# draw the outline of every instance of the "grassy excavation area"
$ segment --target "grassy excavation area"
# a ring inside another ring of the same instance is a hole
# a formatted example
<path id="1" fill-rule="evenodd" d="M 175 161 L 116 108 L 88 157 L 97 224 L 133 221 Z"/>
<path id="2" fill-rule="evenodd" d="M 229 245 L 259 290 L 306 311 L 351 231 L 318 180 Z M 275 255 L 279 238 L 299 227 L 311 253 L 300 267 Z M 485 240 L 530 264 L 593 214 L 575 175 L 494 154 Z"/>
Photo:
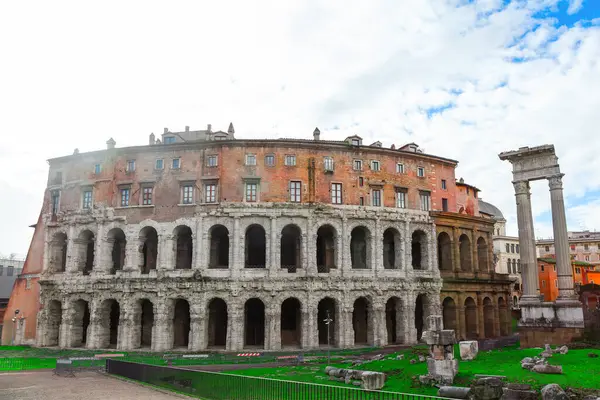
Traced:
<path id="1" fill-rule="evenodd" d="M 562 365 L 563 375 L 538 374 L 521 368 L 520 361 L 526 357 L 540 356 L 542 349 L 521 349 L 515 346 L 491 351 L 480 352 L 474 361 L 460 361 L 458 374 L 455 380 L 455 386 L 469 386 L 476 374 L 497 375 L 506 376 L 508 382 L 531 384 L 536 390 L 550 383 L 556 383 L 565 388 L 600 389 L 600 358 L 589 358 L 588 353 L 600 354 L 600 349 L 587 349 L 571 350 L 565 355 L 555 354 L 549 360 L 549 364 Z M 425 362 L 410 363 L 411 358 L 418 360 L 418 354 L 426 355 L 427 351 L 425 347 L 420 346 L 385 356 L 384 360 L 368 362 L 351 368 L 351 361 L 345 363 L 332 363 L 335 367 L 383 372 L 388 374 L 384 390 L 389 391 L 430 395 L 437 395 L 437 389 L 433 387 L 423 386 L 413 377 L 427 374 L 427 367 Z M 253 368 L 226 372 L 230 374 L 315 383 L 338 386 L 351 386 L 340 382 L 330 381 L 324 372 L 326 364 L 271 368 Z M 458 346 L 455 346 L 455 357 L 459 356 Z M 395 358 L 400 354 L 404 354 L 404 359 L 400 360 Z"/>

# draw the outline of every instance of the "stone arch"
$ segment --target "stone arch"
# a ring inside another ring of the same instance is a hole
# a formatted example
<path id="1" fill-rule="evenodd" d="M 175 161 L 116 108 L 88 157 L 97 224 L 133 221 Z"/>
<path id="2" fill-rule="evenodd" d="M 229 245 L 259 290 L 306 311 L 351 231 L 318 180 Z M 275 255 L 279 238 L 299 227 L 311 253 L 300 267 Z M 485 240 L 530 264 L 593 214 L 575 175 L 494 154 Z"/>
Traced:
<path id="1" fill-rule="evenodd" d="M 459 238 L 459 249 L 461 269 L 463 271 L 472 271 L 472 259 L 471 242 L 469 238 L 466 234 L 462 234 Z"/>
<path id="2" fill-rule="evenodd" d="M 139 343 L 137 347 L 146 348 L 151 348 L 153 339 L 154 314 L 154 304 L 148 299 L 141 299 L 137 301 L 137 305 L 139 312 L 139 324 L 136 325 L 139 326 L 139 330 L 138 337 Z"/>
<path id="3" fill-rule="evenodd" d="M 464 306 L 466 330 L 466 335 L 467 339 L 477 339 L 478 335 L 477 312 L 477 306 L 475 300 L 471 297 L 467 297 L 465 300 Z"/>
<path id="4" fill-rule="evenodd" d="M 399 297 L 393 296 L 388 299 L 385 310 L 386 320 L 387 341 L 388 345 L 396 344 L 400 344 L 404 342 L 404 325 L 403 321 L 404 313 L 404 309 L 402 301 Z"/>
<path id="5" fill-rule="evenodd" d="M 495 336 L 494 331 L 494 319 L 495 321 L 494 314 L 495 316 L 494 310 L 494 306 L 492 301 L 489 297 L 485 297 L 483 301 L 484 321 L 484 335 L 487 339 Z"/>
<path id="6" fill-rule="evenodd" d="M 352 269 L 371 269 L 371 233 L 365 226 L 358 226 L 351 230 L 350 251 Z"/>
<path id="7" fill-rule="evenodd" d="M 109 231 L 107 235 L 110 246 L 111 256 L 111 267 L 109 271 L 110 274 L 114 274 L 118 271 L 122 270 L 125 264 L 126 252 L 126 236 L 122 229 L 118 228 L 114 228 Z"/>
<path id="8" fill-rule="evenodd" d="M 360 297 L 353 303 L 353 310 L 352 319 L 354 334 L 354 345 L 365 345 L 373 343 L 373 326 L 372 322 L 373 314 L 372 303 L 365 297 Z"/>
<path id="9" fill-rule="evenodd" d="M 158 232 L 153 226 L 146 226 L 140 230 L 139 239 L 140 262 L 139 267 L 142 274 L 149 274 L 151 270 L 157 270 L 158 254 Z"/>
<path id="10" fill-rule="evenodd" d="M 477 241 L 478 266 L 479 272 L 489 272 L 490 268 L 490 265 L 488 257 L 488 248 L 486 240 L 482 237 L 479 237 Z"/>
<path id="11" fill-rule="evenodd" d="M 244 309 L 244 347 L 255 347 L 264 348 L 265 342 L 265 305 L 259 298 L 251 298 L 245 302 Z"/>
<path id="12" fill-rule="evenodd" d="M 88 330 L 90 323 L 90 310 L 89 303 L 81 298 L 73 302 L 72 311 L 71 341 L 67 347 L 84 347 L 87 343 Z"/>
<path id="13" fill-rule="evenodd" d="M 57 300 L 51 300 L 46 307 L 47 307 L 47 328 L 45 333 L 46 337 L 46 346 L 58 346 L 60 342 L 60 328 L 62 321 L 62 303 Z"/>
<path id="14" fill-rule="evenodd" d="M 500 336 L 506 336 L 510 335 L 509 328 L 508 307 L 506 302 L 503 297 L 498 297 L 498 310 L 500 330 Z"/>
<path id="15" fill-rule="evenodd" d="M 390 227 L 385 230 L 383 234 L 383 253 L 384 269 L 401 269 L 401 236 L 399 231 L 395 228 Z"/>
<path id="16" fill-rule="evenodd" d="M 93 232 L 89 229 L 85 229 L 80 233 L 75 241 L 77 256 L 78 263 L 77 268 L 78 271 L 83 273 L 83 275 L 88 275 L 92 272 L 94 264 L 95 250 L 95 236 Z"/>
<path id="17" fill-rule="evenodd" d="M 119 340 L 121 310 L 118 301 L 114 299 L 106 299 L 100 303 L 97 313 L 100 319 L 100 323 L 97 331 L 98 343 L 98 348 L 116 348 Z"/>
<path id="18" fill-rule="evenodd" d="M 513 296 L 513 307 L 518 307 L 519 299 L 518 301 L 518 296 L 514 295 L 516 296 Z"/>
<path id="19" fill-rule="evenodd" d="M 210 348 L 225 348 L 227 342 L 228 312 L 227 303 L 222 299 L 217 297 L 210 300 L 208 304 L 208 320 L 207 343 Z"/>
<path id="20" fill-rule="evenodd" d="M 266 233 L 264 227 L 258 224 L 252 224 L 246 229 L 245 236 L 245 268 L 266 268 Z"/>
<path id="21" fill-rule="evenodd" d="M 225 269 L 229 268 L 229 253 L 230 249 L 229 230 L 224 225 L 218 224 L 213 226 L 209 229 L 210 245 L 209 268 L 214 269 Z"/>
<path id="22" fill-rule="evenodd" d="M 411 262 L 413 269 L 419 270 L 423 270 L 427 269 L 427 258 L 428 254 L 427 249 L 427 234 L 423 230 L 417 229 L 412 233 L 411 250 Z"/>
<path id="23" fill-rule="evenodd" d="M 193 236 L 192 229 L 186 225 L 179 225 L 174 230 L 173 236 L 176 250 L 175 253 L 175 269 L 192 269 L 193 251 Z"/>
<path id="24" fill-rule="evenodd" d="M 445 232 L 441 232 L 438 236 L 438 261 L 439 269 L 445 271 L 452 271 L 452 243 L 449 234 Z"/>
<path id="25" fill-rule="evenodd" d="M 337 336 L 338 324 L 337 322 L 339 305 L 336 300 L 330 297 L 325 297 L 320 300 L 317 307 L 317 319 L 319 343 L 320 346 L 338 346 Z M 331 321 L 329 323 L 325 322 L 329 320 Z"/>
<path id="26" fill-rule="evenodd" d="M 326 224 L 319 227 L 317 231 L 316 249 L 317 265 L 318 272 L 323 273 L 329 272 L 331 268 L 336 268 L 337 254 L 337 244 L 338 234 L 335 228 L 332 225 Z"/>
<path id="27" fill-rule="evenodd" d="M 293 296 L 283 301 L 281 305 L 281 342 L 282 346 L 300 347 L 302 342 L 302 319 L 301 304 L 299 300 Z"/>
<path id="28" fill-rule="evenodd" d="M 458 325 L 456 318 L 456 304 L 453 298 L 447 296 L 442 303 L 443 315 L 443 323 L 444 329 L 453 330 L 457 331 Z"/>
<path id="29" fill-rule="evenodd" d="M 189 302 L 181 297 L 175 300 L 173 307 L 173 348 L 187 348 L 189 344 L 191 323 L 190 306 Z"/>
<path id="30" fill-rule="evenodd" d="M 417 333 L 417 341 L 420 341 L 422 336 L 425 324 L 426 313 L 425 312 L 426 307 L 425 305 L 426 299 L 424 294 L 419 294 L 415 301 L 415 309 L 414 320 L 415 326 Z"/>
<path id="31" fill-rule="evenodd" d="M 54 234 L 50 243 L 49 250 L 50 255 L 49 260 L 49 268 L 52 273 L 59 273 L 66 272 L 67 252 L 68 244 L 68 240 L 67 235 L 63 232 L 58 232 Z"/>
<path id="32" fill-rule="evenodd" d="M 281 230 L 281 245 L 280 262 L 281 268 L 286 268 L 290 272 L 294 272 L 299 268 L 301 268 L 302 262 L 302 233 L 299 227 L 294 224 L 288 224 Z"/>

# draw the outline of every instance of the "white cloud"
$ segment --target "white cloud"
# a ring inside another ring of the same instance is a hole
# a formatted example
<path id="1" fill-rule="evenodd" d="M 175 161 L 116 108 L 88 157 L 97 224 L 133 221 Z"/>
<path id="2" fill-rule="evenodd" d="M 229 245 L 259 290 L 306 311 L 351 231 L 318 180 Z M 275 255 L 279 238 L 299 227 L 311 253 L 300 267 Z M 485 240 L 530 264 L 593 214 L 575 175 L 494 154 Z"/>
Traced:
<path id="1" fill-rule="evenodd" d="M 577 13 L 582 8 L 583 4 L 583 0 L 570 0 L 568 10 L 567 8 L 567 13 L 571 15 Z"/>
<path id="2" fill-rule="evenodd" d="M 0 104 L 4 132 L 0 147 L 0 167 L 12 173 L 1 176 L 0 219 L 5 223 L 0 235 L 0 253 L 26 252 L 31 231 L 25 227 L 36 220 L 46 180 L 45 159 L 71 153 L 76 146 L 82 151 L 101 149 L 112 135 L 119 146 L 144 144 L 150 132 L 160 133 L 165 125 L 173 130 L 210 124 L 223 130 L 233 120 L 239 137 L 309 137 L 317 125 L 325 138 L 342 138 L 349 133 L 359 133 L 368 141 L 382 140 L 386 146 L 415 141 L 431 153 L 460 160 L 457 174 L 482 189 L 484 199 L 501 207 L 509 222 L 509 232 L 516 233 L 514 198 L 509 164 L 498 160 L 497 153 L 527 145 L 555 143 L 563 172 L 567 202 L 600 188 L 598 147 L 595 143 L 600 102 L 600 32 L 597 26 L 556 29 L 552 21 L 535 19 L 536 11 L 555 6 L 558 0 L 519 1 L 506 5 L 500 0 L 469 2 L 460 0 L 358 1 L 339 3 L 322 0 L 277 2 L 265 0 L 253 2 L 229 1 L 205 3 L 182 1 L 176 3 L 107 1 L 96 7 L 80 2 L 5 3 L 0 18 L 0 49 L 6 61 L 0 67 Z M 538 216 L 550 209 L 547 185 L 534 185 L 533 207 Z M 424 110 L 452 102 L 455 107 L 428 119 Z M 582 6 L 580 1 L 570 2 L 571 12 Z M 529 61 L 521 63 L 509 62 L 514 56 Z M 536 223 L 546 234 L 549 228 Z"/>

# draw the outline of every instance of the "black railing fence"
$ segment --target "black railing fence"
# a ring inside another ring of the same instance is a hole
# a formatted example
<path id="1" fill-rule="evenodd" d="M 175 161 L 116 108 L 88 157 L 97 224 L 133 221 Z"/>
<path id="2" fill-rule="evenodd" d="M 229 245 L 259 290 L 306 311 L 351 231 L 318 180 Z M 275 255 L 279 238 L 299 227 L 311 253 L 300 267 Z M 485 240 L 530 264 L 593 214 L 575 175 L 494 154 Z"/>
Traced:
<path id="1" fill-rule="evenodd" d="M 108 359 L 106 369 L 108 373 L 116 375 L 166 389 L 176 391 L 207 400 L 374 400 L 431 400 L 442 399 L 437 397 L 380 391 L 368 391 L 357 388 L 324 385 L 227 374 L 203 371 L 197 371 L 136 363 L 112 359 Z"/>

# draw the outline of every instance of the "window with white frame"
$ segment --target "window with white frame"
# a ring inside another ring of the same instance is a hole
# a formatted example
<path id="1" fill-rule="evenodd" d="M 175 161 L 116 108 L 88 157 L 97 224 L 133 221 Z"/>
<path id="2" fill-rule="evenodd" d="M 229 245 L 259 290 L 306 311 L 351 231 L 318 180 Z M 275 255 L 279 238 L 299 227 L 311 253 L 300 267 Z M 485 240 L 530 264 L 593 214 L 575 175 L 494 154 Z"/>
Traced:
<path id="1" fill-rule="evenodd" d="M 361 171 L 362 169 L 362 160 L 354 160 L 353 163 L 353 169 L 357 171 Z"/>
<path id="2" fill-rule="evenodd" d="M 217 167 L 218 165 L 218 155 L 209 155 L 207 158 L 207 166 L 210 167 Z"/>
<path id="3" fill-rule="evenodd" d="M 351 141 L 352 145 L 357 146 L 361 145 L 360 144 L 360 140 L 358 139 L 352 139 Z"/>
<path id="4" fill-rule="evenodd" d="M 166 136 L 168 137 L 164 137 L 164 144 L 172 144 L 176 142 L 176 138 L 172 136 Z"/>
<path id="5" fill-rule="evenodd" d="M 418 167 L 417 170 L 417 176 L 420 177 L 424 177 L 425 175 L 425 168 L 423 167 Z"/>
<path id="6" fill-rule="evenodd" d="M 376 160 L 372 160 L 371 163 L 371 170 L 376 171 L 380 171 L 380 162 Z"/>
<path id="7" fill-rule="evenodd" d="M 382 190 L 380 189 L 373 189 L 372 192 L 372 198 L 371 205 L 376 207 L 380 207 L 382 204 Z"/>
<path id="8" fill-rule="evenodd" d="M 301 182 L 299 181 L 289 181 L 289 186 L 290 202 L 301 202 Z"/>
<path id="9" fill-rule="evenodd" d="M 84 209 L 91 209 L 92 207 L 93 196 L 93 192 L 91 188 L 85 188 L 83 192 L 82 207 Z"/>
<path id="10" fill-rule="evenodd" d="M 157 159 L 155 163 L 155 170 L 163 170 L 164 168 L 164 160 L 162 159 Z"/>
<path id="11" fill-rule="evenodd" d="M 97 175 L 101 173 L 101 164 L 95 164 L 94 171 L 95 174 Z"/>
<path id="12" fill-rule="evenodd" d="M 397 189 L 399 190 L 396 190 L 396 207 L 399 208 L 406 208 L 406 194 L 407 194 L 406 190 L 401 189 Z"/>
<path id="13" fill-rule="evenodd" d="M 172 169 L 180 169 L 181 163 L 181 162 L 180 158 L 176 158 L 172 160 Z"/>
<path id="14" fill-rule="evenodd" d="M 216 201 L 216 193 L 217 187 L 216 183 L 206 183 L 204 187 L 205 189 L 205 194 L 204 198 L 206 203 L 215 203 Z"/>
<path id="15" fill-rule="evenodd" d="M 401 163 L 397 163 L 396 166 L 396 172 L 402 174 L 405 172 L 404 166 L 405 165 Z"/>
<path id="16" fill-rule="evenodd" d="M 194 185 L 190 183 L 188 184 L 184 184 L 182 187 L 182 204 L 193 204 L 194 200 Z"/>
<path id="17" fill-rule="evenodd" d="M 332 204 L 342 204 L 342 183 L 332 183 L 331 186 L 331 200 Z"/>
<path id="18" fill-rule="evenodd" d="M 324 167 L 325 171 L 333 171 L 334 169 L 334 162 L 332 157 L 324 157 Z"/>
<path id="19" fill-rule="evenodd" d="M 422 191 L 421 193 L 420 191 L 420 206 L 422 211 L 430 211 L 431 207 L 430 194 L 431 193 Z"/>
<path id="20" fill-rule="evenodd" d="M 151 186 L 144 186 L 142 189 L 142 205 L 152 205 L 153 203 L 153 187 Z"/>
<path id="21" fill-rule="evenodd" d="M 288 166 L 295 166 L 296 164 L 296 156 L 294 155 L 285 155 L 285 165 Z"/>
<path id="22" fill-rule="evenodd" d="M 134 172 L 135 170 L 135 160 L 127 160 L 126 168 L 126 172 Z"/>
<path id="23" fill-rule="evenodd" d="M 256 164 L 256 155 L 254 154 L 246 154 L 245 164 L 248 166 L 255 166 Z"/>
<path id="24" fill-rule="evenodd" d="M 129 206 L 130 202 L 130 188 L 126 187 L 128 188 L 121 188 L 120 193 L 120 199 L 121 199 L 120 203 L 121 207 L 125 207 Z"/>
<path id="25" fill-rule="evenodd" d="M 269 154 L 265 156 L 265 166 L 267 166 L 271 167 L 275 165 L 275 155 L 271 154 Z"/>
<path id="26" fill-rule="evenodd" d="M 258 184 L 257 182 L 246 182 L 245 186 L 246 186 L 245 194 L 245 198 L 246 202 L 256 202 L 257 200 Z"/>

